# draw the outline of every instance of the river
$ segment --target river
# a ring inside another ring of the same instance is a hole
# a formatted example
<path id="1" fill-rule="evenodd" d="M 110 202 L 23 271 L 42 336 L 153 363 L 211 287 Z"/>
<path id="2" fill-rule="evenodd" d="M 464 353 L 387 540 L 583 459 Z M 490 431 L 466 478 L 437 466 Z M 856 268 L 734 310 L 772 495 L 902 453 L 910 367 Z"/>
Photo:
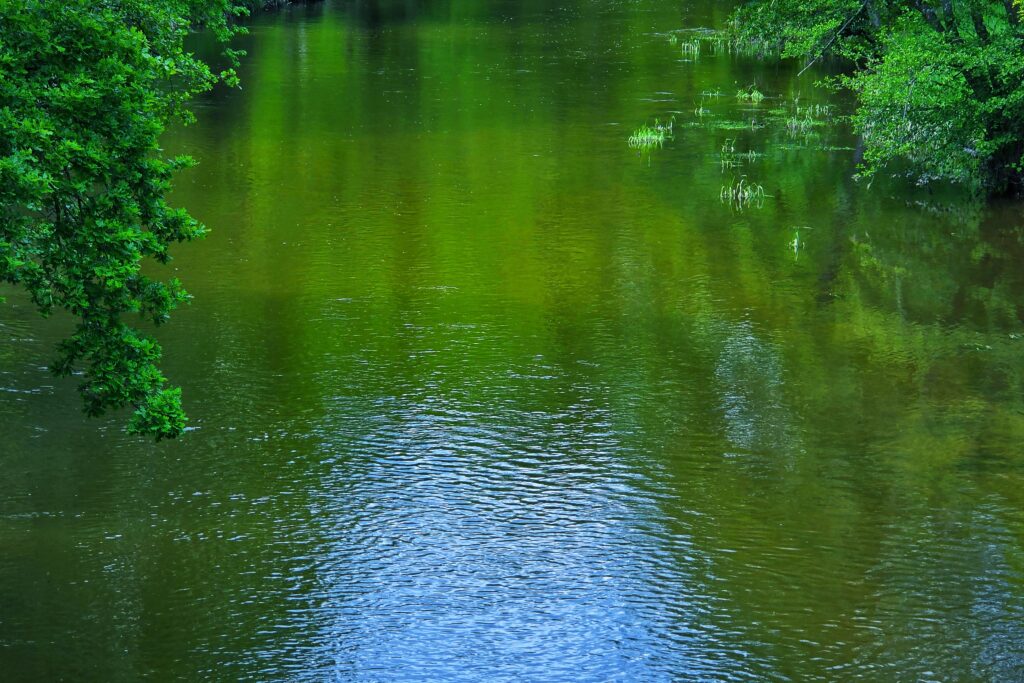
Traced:
<path id="1" fill-rule="evenodd" d="M 210 226 L 209 238 L 177 249 L 166 276 L 180 277 L 195 299 L 160 330 L 166 375 L 183 389 L 192 427 L 182 439 L 158 445 L 123 434 L 124 415 L 86 419 L 72 379 L 54 379 L 45 369 L 68 320 L 42 320 L 15 291 L 0 311 L 0 652 L 4 680 L 445 681 L 1007 681 L 1024 679 L 1024 208 L 1010 202 L 984 206 L 951 191 L 914 189 L 901 180 L 854 181 L 858 142 L 843 119 L 850 101 L 813 86 L 836 65 L 811 68 L 730 51 L 689 29 L 724 26 L 729 3 L 640 0 L 332 1 L 252 19 L 238 90 L 219 89 L 196 103 L 198 124 L 168 133 L 165 146 L 200 161 L 179 178 L 172 198 Z M 673 122 L 662 144 L 639 150 L 628 143 L 636 128 Z M 760 190 L 745 202 L 722 195 L 741 181 Z"/>

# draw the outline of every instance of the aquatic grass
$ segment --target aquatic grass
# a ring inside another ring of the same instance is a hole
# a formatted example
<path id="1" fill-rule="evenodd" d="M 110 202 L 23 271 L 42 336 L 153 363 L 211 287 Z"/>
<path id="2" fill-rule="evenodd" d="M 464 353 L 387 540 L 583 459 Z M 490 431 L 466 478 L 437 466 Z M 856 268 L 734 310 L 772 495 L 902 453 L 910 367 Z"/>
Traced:
<path id="1" fill-rule="evenodd" d="M 736 209 L 741 210 L 753 204 L 759 207 L 763 204 L 763 200 L 768 196 L 761 184 L 748 182 L 747 177 L 743 174 L 738 181 L 734 179 L 729 185 L 723 185 L 720 191 L 720 199 L 722 203 L 726 203 Z"/>
<path id="2" fill-rule="evenodd" d="M 757 104 L 764 100 L 765 98 L 764 94 L 759 91 L 755 86 L 751 86 L 748 88 L 739 90 L 736 95 L 737 99 L 742 102 L 748 102 Z"/>
<path id="3" fill-rule="evenodd" d="M 791 137 L 813 137 L 815 129 L 822 128 L 835 122 L 839 119 L 834 105 L 816 103 L 804 106 L 800 105 L 801 97 L 798 93 L 786 107 L 770 109 L 767 113 L 769 117 L 776 121 L 781 119 Z"/>
<path id="4" fill-rule="evenodd" d="M 628 147 L 636 149 L 646 149 L 663 146 L 666 136 L 664 132 L 660 129 L 644 125 L 634 131 L 634 132 L 628 139 Z"/>
<path id="5" fill-rule="evenodd" d="M 708 43 L 710 49 L 713 54 L 723 54 L 731 52 L 731 39 L 723 32 L 717 31 L 704 37 L 704 41 Z"/>
<path id="6" fill-rule="evenodd" d="M 834 116 L 835 109 L 834 105 L 817 103 L 804 108 L 803 107 L 803 112 L 813 117 L 829 119 Z M 797 105 L 796 110 L 798 116 L 801 112 L 801 108 Z"/>
<path id="7" fill-rule="evenodd" d="M 795 259 L 797 257 L 804 244 L 800 233 L 801 230 L 811 230 L 810 226 L 799 226 L 794 228 L 794 236 L 789 245 L 793 250 Z"/>
<path id="8" fill-rule="evenodd" d="M 766 43 L 747 39 L 738 40 L 734 32 L 729 30 L 717 30 L 704 27 L 678 30 L 669 35 L 669 43 L 674 46 L 681 43 L 680 49 L 683 55 L 695 58 L 706 52 L 712 55 L 731 55 L 763 59 L 768 56 L 779 56 L 779 51 L 776 46 L 770 46 Z"/>
<path id="9" fill-rule="evenodd" d="M 787 127 L 798 130 L 805 130 L 815 127 L 822 126 L 838 118 L 836 114 L 836 106 L 829 104 L 816 103 L 805 106 L 800 105 L 800 94 L 793 98 L 790 112 L 783 109 L 774 109 L 769 112 L 774 115 L 791 114 L 787 120 Z"/>
<path id="10" fill-rule="evenodd" d="M 737 40 L 734 34 L 729 30 L 696 29 L 696 39 L 706 45 L 711 55 L 729 54 L 739 56 L 762 58 L 771 52 L 764 43 L 750 40 Z"/>
<path id="11" fill-rule="evenodd" d="M 742 161 L 736 158 L 735 145 L 735 140 L 731 138 L 727 138 L 721 147 L 720 164 L 723 171 L 729 168 L 735 168 L 741 165 Z"/>
<path id="12" fill-rule="evenodd" d="M 683 41 L 681 44 L 681 54 L 684 56 L 699 57 L 701 52 L 701 42 L 699 38 L 687 41 Z"/>
<path id="13" fill-rule="evenodd" d="M 720 149 L 720 164 L 723 172 L 728 169 L 734 169 L 753 161 L 763 156 L 763 154 L 752 150 L 741 152 L 737 152 L 736 147 L 736 142 L 734 138 L 727 138 Z"/>
<path id="14" fill-rule="evenodd" d="M 766 127 L 763 123 L 758 122 L 754 117 L 748 121 L 744 120 L 736 120 L 720 119 L 710 123 L 711 127 L 720 130 L 727 131 L 752 130 L 756 130 Z"/>
<path id="15" fill-rule="evenodd" d="M 727 51 L 730 55 L 764 61 L 771 59 L 778 60 L 781 56 L 781 50 L 778 44 L 774 44 L 763 41 L 746 39 L 738 39 L 730 35 L 721 42 L 723 51 Z"/>
<path id="16" fill-rule="evenodd" d="M 635 130 L 629 137 L 627 141 L 629 148 L 637 150 L 641 154 L 663 146 L 666 139 L 671 139 L 675 119 L 674 115 L 667 123 L 663 124 L 656 118 L 653 126 L 643 125 Z"/>
<path id="17" fill-rule="evenodd" d="M 785 126 L 791 135 L 806 135 L 814 129 L 825 125 L 825 122 L 812 116 L 810 110 L 805 110 L 804 116 L 794 116 L 788 119 Z"/>
<path id="18" fill-rule="evenodd" d="M 697 120 L 681 123 L 680 126 L 690 128 L 708 128 L 713 130 L 730 131 L 754 131 L 766 128 L 765 124 L 754 119 L 747 121 L 741 121 L 717 118 L 712 112 Z"/>

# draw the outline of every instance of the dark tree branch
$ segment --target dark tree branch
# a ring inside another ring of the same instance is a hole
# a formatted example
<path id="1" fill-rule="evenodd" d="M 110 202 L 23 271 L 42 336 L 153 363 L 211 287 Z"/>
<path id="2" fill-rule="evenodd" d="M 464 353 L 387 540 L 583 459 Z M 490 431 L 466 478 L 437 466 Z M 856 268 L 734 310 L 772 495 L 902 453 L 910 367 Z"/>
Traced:
<path id="1" fill-rule="evenodd" d="M 984 21 L 984 19 L 980 11 L 976 8 L 972 8 L 971 13 L 971 18 L 977 35 L 982 44 L 986 45 L 990 43 L 990 35 Z"/>
<path id="2" fill-rule="evenodd" d="M 1003 4 L 1009 21 L 1013 26 L 1017 26 L 1019 23 L 1019 10 L 1012 0 L 1004 0 Z"/>
<path id="3" fill-rule="evenodd" d="M 838 39 L 850 24 L 869 4 L 870 0 L 865 0 L 845 21 L 831 38 L 827 41 L 813 58 L 804 66 L 798 74 L 798 78 L 801 75 L 823 55 L 827 52 L 828 48 Z"/>
<path id="4" fill-rule="evenodd" d="M 912 4 L 922 15 L 927 23 L 938 32 L 945 33 L 945 27 L 939 18 L 934 8 L 932 7 L 923 0 L 913 0 Z"/>
<path id="5" fill-rule="evenodd" d="M 880 16 L 873 0 L 868 0 L 865 4 L 870 22 L 873 29 L 879 29 L 881 25 Z M 1011 1 L 1013 0 L 1006 0 Z"/>
<path id="6" fill-rule="evenodd" d="M 944 24 L 947 30 L 959 33 L 958 32 L 957 27 L 957 21 L 952 2 L 952 0 L 942 0 L 943 13 L 944 17 Z"/>

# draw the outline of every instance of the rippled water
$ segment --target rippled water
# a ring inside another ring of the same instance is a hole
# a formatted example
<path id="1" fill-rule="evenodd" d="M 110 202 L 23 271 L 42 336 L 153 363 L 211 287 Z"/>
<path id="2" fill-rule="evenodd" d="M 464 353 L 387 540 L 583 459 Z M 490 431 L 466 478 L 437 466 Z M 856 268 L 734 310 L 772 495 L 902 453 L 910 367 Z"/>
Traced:
<path id="1" fill-rule="evenodd" d="M 194 429 L 177 443 L 152 445 L 121 434 L 122 415 L 92 422 L 82 417 L 73 382 L 51 378 L 44 368 L 67 320 L 41 321 L 15 292 L 0 313 L 0 656 L 6 680 L 612 681 L 741 680 L 1023 680 L 1024 676 L 1024 235 L 1017 203 L 989 207 L 881 181 L 869 188 L 851 181 L 857 143 L 840 121 L 792 137 L 779 110 L 803 103 L 831 103 L 798 68 L 727 54 L 684 59 L 667 34 L 678 28 L 723 25 L 727 2 L 341 2 L 263 16 L 254 22 L 239 91 L 215 93 L 199 103 L 199 125 L 168 135 L 167 148 L 194 154 L 202 165 L 182 178 L 175 197 L 214 229 L 207 241 L 180 249 L 172 266 L 196 298 L 162 333 L 168 375 L 183 386 Z M 674 139 L 641 159 L 625 143 L 634 127 L 676 115 Z M 742 174 L 772 196 L 741 211 L 719 201 L 720 187 Z M 727 141 L 764 155 L 723 170 L 721 148 Z M 740 103 L 734 93 L 753 82 L 769 97 L 761 104 Z"/>

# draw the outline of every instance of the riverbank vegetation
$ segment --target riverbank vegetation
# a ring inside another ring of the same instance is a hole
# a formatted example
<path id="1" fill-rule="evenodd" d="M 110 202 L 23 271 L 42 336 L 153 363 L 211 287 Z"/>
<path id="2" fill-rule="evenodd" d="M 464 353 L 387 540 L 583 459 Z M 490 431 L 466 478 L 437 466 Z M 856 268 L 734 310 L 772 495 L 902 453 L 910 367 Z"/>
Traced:
<path id="1" fill-rule="evenodd" d="M 732 19 L 733 39 L 748 48 L 800 59 L 809 65 L 829 56 L 839 58 L 853 67 L 830 83 L 854 92 L 859 103 L 851 121 L 865 144 L 860 176 L 868 179 L 882 171 L 907 175 L 917 182 L 950 181 L 992 194 L 1020 193 L 1024 188 L 1024 33 L 1020 20 L 1021 6 L 1019 0 L 916 0 L 909 2 L 885 0 L 750 0 L 739 7 Z M 804 119 L 794 122 L 804 128 Z"/>

